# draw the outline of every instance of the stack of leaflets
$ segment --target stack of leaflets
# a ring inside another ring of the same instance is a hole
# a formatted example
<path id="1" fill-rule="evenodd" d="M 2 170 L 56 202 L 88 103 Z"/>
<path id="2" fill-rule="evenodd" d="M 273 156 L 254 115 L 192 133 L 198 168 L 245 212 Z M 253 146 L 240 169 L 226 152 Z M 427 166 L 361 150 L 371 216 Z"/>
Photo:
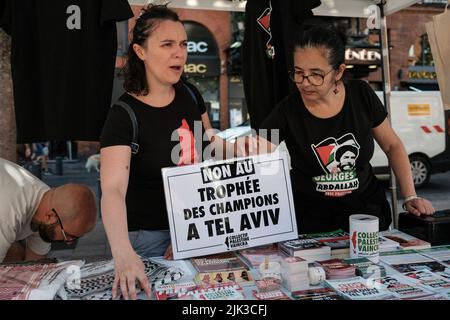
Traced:
<path id="1" fill-rule="evenodd" d="M 314 288 L 316 289 L 311 289 L 295 291 L 291 293 L 292 297 L 296 300 L 345 300 L 333 290 L 329 288 Z"/>
<path id="2" fill-rule="evenodd" d="M 428 242 L 417 238 L 401 231 L 397 230 L 388 230 L 386 231 L 380 232 L 382 236 L 389 239 L 399 243 L 399 247 L 402 249 L 423 249 L 430 248 L 431 244 Z"/>
<path id="3" fill-rule="evenodd" d="M 380 235 L 379 238 L 379 251 L 382 252 L 386 252 L 400 250 L 400 245 L 398 242 Z"/>
<path id="4" fill-rule="evenodd" d="M 288 256 L 282 256 L 281 263 L 281 267 L 282 273 L 291 274 L 298 274 L 302 273 L 307 274 L 308 270 L 308 261 L 302 258 L 295 256 L 294 257 Z"/>
<path id="5" fill-rule="evenodd" d="M 241 300 L 245 298 L 242 287 L 235 283 L 234 284 L 220 285 L 201 286 L 191 282 L 187 282 L 166 286 L 158 286 L 154 292 L 156 300 Z"/>
<path id="6" fill-rule="evenodd" d="M 243 289 L 238 285 L 230 285 L 220 286 L 222 285 L 217 286 L 211 285 L 213 286 L 207 286 L 195 291 L 193 295 L 193 300 L 243 300 L 245 297 L 243 293 Z"/>
<path id="7" fill-rule="evenodd" d="M 356 300 L 391 300 L 396 298 L 392 295 L 379 289 L 367 280 L 361 277 L 355 277 L 350 279 L 340 280 L 326 280 L 325 283 L 327 286 L 334 290 L 345 299 Z"/>
<path id="8" fill-rule="evenodd" d="M 349 233 L 348 233 L 341 229 L 339 229 L 331 232 L 308 234 L 307 233 L 307 237 L 311 238 L 325 245 L 330 247 L 331 251 L 331 258 L 349 258 L 350 238 Z"/>
<path id="9" fill-rule="evenodd" d="M 450 292 L 450 280 L 428 270 L 419 270 L 421 271 L 416 271 L 404 273 L 404 275 L 410 278 L 414 283 L 422 286 L 436 293 Z"/>
<path id="10" fill-rule="evenodd" d="M 373 279 L 373 285 L 381 290 L 390 294 L 398 299 L 413 300 L 434 295 L 434 292 L 418 284 L 413 283 L 409 278 L 401 274 L 394 274 L 394 275 L 378 278 Z"/>
<path id="11" fill-rule="evenodd" d="M 219 285 L 231 283 L 237 283 L 244 286 L 254 284 L 254 279 L 244 262 L 233 252 L 224 253 L 196 258 L 191 259 L 191 263 L 196 270 L 195 281 L 197 284 L 206 286 L 213 285 Z"/>
<path id="12" fill-rule="evenodd" d="M 313 262 L 313 261 L 330 259 L 331 255 L 331 248 L 316 240 L 300 234 L 299 239 L 295 240 L 291 240 L 284 242 L 279 243 L 279 248 L 280 252 L 286 255 L 291 256 L 297 256 L 309 261 Z"/>
<path id="13" fill-rule="evenodd" d="M 304 259 L 296 256 L 292 257 L 284 256 L 282 260 L 281 265 L 282 284 L 285 288 L 291 292 L 309 286 L 308 267 L 308 262 Z"/>
<path id="14" fill-rule="evenodd" d="M 438 246 L 427 249 L 424 249 L 417 252 L 425 256 L 433 259 L 440 262 L 440 263 L 444 265 L 449 269 L 448 273 L 450 273 L 450 246 Z"/>
<path id="15" fill-rule="evenodd" d="M 158 300 L 174 300 L 181 299 L 181 297 L 186 297 L 188 292 L 192 291 L 198 288 L 197 284 L 191 281 L 192 282 L 187 282 L 171 284 L 160 285 L 155 287 L 154 291 L 155 299 Z"/>
<path id="16" fill-rule="evenodd" d="M 345 262 L 341 259 L 331 259 L 329 260 L 320 261 L 316 262 L 325 270 L 327 280 L 328 279 L 344 279 L 351 278 L 355 276 L 355 267 Z"/>
<path id="17" fill-rule="evenodd" d="M 256 280 L 255 279 L 256 286 L 258 290 L 258 292 L 266 292 L 275 291 L 280 289 L 280 285 L 281 281 L 279 279 L 271 278 L 262 278 L 264 279 Z"/>
<path id="18" fill-rule="evenodd" d="M 380 261 L 388 265 L 396 270 L 401 273 L 411 272 L 421 270 L 428 270 L 434 272 L 443 272 L 446 270 L 446 266 L 437 261 L 425 256 L 414 250 L 401 250 L 394 252 L 386 252 L 380 254 Z"/>
<path id="19" fill-rule="evenodd" d="M 279 253 L 278 246 L 276 243 L 267 245 L 256 247 L 245 249 L 238 251 L 238 253 L 243 262 L 250 268 L 258 268 L 260 264 L 264 263 L 267 256 L 271 262 L 281 262 L 281 257 Z"/>
<path id="20" fill-rule="evenodd" d="M 361 258 L 347 259 L 344 262 L 356 268 L 356 275 L 364 278 L 375 277 L 380 278 L 386 276 L 386 269 L 381 265 L 376 264 L 370 260 L 364 257 Z"/>
<path id="21" fill-rule="evenodd" d="M 260 300 L 292 300 L 292 299 L 288 297 L 285 293 L 280 290 L 277 290 L 265 292 L 258 292 L 255 290 L 253 290 L 253 295 L 255 299 Z"/>

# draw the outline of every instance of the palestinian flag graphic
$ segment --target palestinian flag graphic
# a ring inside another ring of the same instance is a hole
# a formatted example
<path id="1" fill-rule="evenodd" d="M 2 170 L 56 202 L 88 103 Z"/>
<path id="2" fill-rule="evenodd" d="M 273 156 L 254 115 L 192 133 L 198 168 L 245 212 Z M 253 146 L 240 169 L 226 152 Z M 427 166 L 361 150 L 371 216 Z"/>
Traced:
<path id="1" fill-rule="evenodd" d="M 270 18 L 272 9 L 270 8 L 266 8 L 257 20 L 257 22 L 263 30 L 269 34 L 271 37 L 270 22 Z"/>
<path id="2" fill-rule="evenodd" d="M 269 59 L 274 59 L 275 55 L 275 49 L 272 43 L 272 35 L 271 31 L 270 22 L 272 10 L 271 4 L 269 1 L 269 7 L 264 10 L 257 20 L 258 25 L 269 35 L 268 39 L 266 43 L 266 54 Z"/>
<path id="3" fill-rule="evenodd" d="M 348 133 L 337 139 L 333 137 L 330 137 L 325 139 L 316 145 L 312 144 L 311 147 L 315 155 L 325 174 L 336 173 L 353 169 L 357 158 L 359 155 L 359 151 L 360 147 L 353 134 L 352 133 Z"/>

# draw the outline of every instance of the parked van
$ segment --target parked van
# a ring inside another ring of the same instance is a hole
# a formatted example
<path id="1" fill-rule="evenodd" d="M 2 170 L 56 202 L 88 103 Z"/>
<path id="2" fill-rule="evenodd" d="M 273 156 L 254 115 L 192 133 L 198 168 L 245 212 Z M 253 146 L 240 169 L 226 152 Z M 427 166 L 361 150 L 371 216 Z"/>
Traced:
<path id="1" fill-rule="evenodd" d="M 450 170 L 450 110 L 444 110 L 440 92 L 436 91 L 413 92 L 411 91 L 395 91 L 391 93 L 391 108 L 390 113 L 392 125 L 395 131 L 402 141 L 409 156 L 414 182 L 416 187 L 421 187 L 425 185 L 429 182 L 432 173 L 444 172 Z M 376 174 L 389 174 L 388 160 L 386 156 L 379 146 L 375 143 L 375 150 L 371 162 Z M 377 92 L 378 97 L 383 101 L 383 92 Z"/>
<path id="2" fill-rule="evenodd" d="M 444 110 L 440 92 L 434 91 L 415 92 L 411 91 L 393 91 L 391 95 L 391 109 L 390 114 L 393 128 L 402 141 L 409 156 L 415 187 L 425 186 L 430 180 L 431 174 L 443 172 L 450 170 L 450 110 Z M 375 172 L 378 176 L 389 174 L 388 159 L 376 142 L 375 149 L 371 162 Z M 251 134 L 250 124 L 247 122 L 240 126 L 222 131 L 218 136 L 233 142 L 239 137 Z M 381 101 L 384 101 L 382 92 L 376 92 Z M 279 147 L 287 151 L 283 142 Z"/>

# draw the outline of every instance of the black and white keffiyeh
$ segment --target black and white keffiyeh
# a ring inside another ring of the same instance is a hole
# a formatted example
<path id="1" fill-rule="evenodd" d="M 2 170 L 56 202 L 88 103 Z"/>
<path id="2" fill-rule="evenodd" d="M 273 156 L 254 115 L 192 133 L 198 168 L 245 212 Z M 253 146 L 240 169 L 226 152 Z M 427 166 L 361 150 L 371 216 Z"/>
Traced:
<path id="1" fill-rule="evenodd" d="M 81 270 L 81 278 L 79 283 L 70 283 L 65 285 L 65 298 L 70 299 L 95 300 L 112 300 L 112 288 L 115 276 L 113 259 L 86 264 Z M 145 272 L 151 284 L 152 288 L 159 285 L 172 283 L 180 279 L 183 275 L 183 271 L 174 267 L 168 267 L 150 260 L 151 259 L 142 259 L 145 268 Z M 63 292 L 60 296 L 64 296 Z"/>

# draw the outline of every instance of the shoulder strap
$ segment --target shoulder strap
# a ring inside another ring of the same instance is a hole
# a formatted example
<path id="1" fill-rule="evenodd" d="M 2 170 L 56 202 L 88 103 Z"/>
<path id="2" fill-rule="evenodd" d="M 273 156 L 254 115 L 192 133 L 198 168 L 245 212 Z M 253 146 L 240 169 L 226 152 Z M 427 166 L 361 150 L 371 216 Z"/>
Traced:
<path id="1" fill-rule="evenodd" d="M 131 149 L 132 155 L 136 155 L 137 154 L 139 150 L 138 137 L 138 124 L 137 119 L 135 113 L 131 107 L 126 103 L 122 101 L 118 101 L 113 105 L 117 105 L 121 107 L 126 110 L 130 117 L 132 123 L 133 131 L 132 141 L 131 145 Z M 183 85 L 189 93 L 197 106 L 199 105 L 198 100 L 195 94 L 191 88 L 184 82 L 183 81 Z"/>
<path id="2" fill-rule="evenodd" d="M 182 82 L 184 87 L 185 87 L 193 99 L 195 103 L 197 106 L 197 107 L 199 106 L 197 97 L 196 96 L 192 89 L 189 86 L 189 85 L 184 82 Z"/>
<path id="3" fill-rule="evenodd" d="M 126 103 L 122 101 L 118 101 L 113 105 L 117 105 L 121 107 L 126 110 L 130 117 L 132 124 L 133 129 L 133 133 L 131 147 L 131 151 L 132 155 L 136 155 L 137 154 L 139 150 L 138 137 L 138 124 L 136 116 L 134 110 Z"/>

